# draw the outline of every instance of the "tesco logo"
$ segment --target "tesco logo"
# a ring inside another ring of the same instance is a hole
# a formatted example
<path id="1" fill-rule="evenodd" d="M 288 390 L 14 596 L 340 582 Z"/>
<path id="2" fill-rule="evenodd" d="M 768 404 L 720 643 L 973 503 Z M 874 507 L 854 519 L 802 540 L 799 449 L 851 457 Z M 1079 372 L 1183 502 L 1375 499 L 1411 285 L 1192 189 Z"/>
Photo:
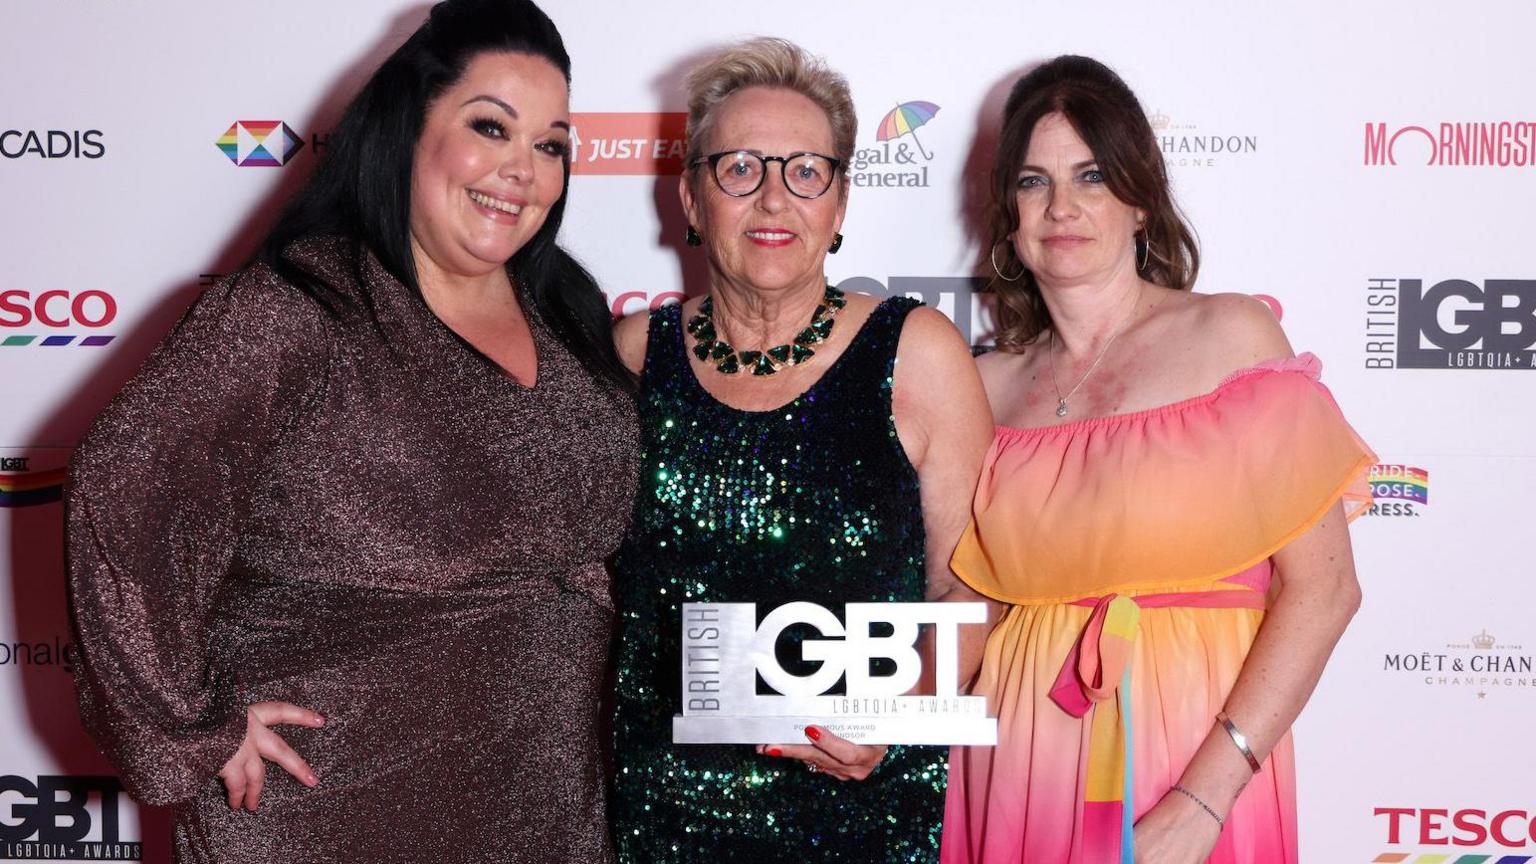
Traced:
<path id="1" fill-rule="evenodd" d="M 13 289 L 0 292 L 0 327 L 18 328 L 32 326 L 59 328 L 104 328 L 111 324 L 117 315 L 117 305 L 115 299 L 105 291 L 93 289 L 77 292 L 56 289 L 33 293 L 27 290 Z"/>
<path id="2" fill-rule="evenodd" d="M 1373 815 L 1388 817 L 1388 844 L 1479 846 L 1490 842 L 1508 848 L 1526 848 L 1536 842 L 1536 811 L 1510 809 L 1498 812 L 1483 809 L 1413 808 L 1377 807 Z"/>

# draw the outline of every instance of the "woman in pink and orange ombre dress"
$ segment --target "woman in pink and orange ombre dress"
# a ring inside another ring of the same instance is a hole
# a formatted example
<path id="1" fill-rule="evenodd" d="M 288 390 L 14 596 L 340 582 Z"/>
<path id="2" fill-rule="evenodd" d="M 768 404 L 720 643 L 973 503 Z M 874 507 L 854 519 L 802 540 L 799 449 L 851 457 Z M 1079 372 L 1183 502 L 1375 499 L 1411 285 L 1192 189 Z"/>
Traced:
<path id="1" fill-rule="evenodd" d="M 1114 72 L 1087 58 L 1061 56 L 1020 79 L 1007 102 L 995 173 L 993 266 L 998 270 L 999 350 L 979 362 L 999 427 L 975 499 L 974 520 L 951 561 L 959 577 L 1007 607 L 986 646 L 974 691 L 988 696 L 1001 724 L 997 747 L 954 750 L 941 860 L 993 864 L 1293 864 L 1297 861 L 1295 787 L 1289 730 L 1360 600 L 1345 523 L 1370 501 L 1364 475 L 1374 459 L 1319 381 L 1320 363 L 1310 355 L 1294 356 L 1268 307 L 1246 296 L 1190 293 L 1199 262 L 1192 236 L 1170 199 L 1162 157 L 1138 100 Z"/>

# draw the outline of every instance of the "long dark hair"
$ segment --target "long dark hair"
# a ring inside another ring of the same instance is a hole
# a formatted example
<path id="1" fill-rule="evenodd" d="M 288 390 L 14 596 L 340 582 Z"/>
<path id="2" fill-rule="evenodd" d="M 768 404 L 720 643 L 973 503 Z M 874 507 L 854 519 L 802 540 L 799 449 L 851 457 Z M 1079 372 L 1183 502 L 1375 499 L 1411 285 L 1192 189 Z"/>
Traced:
<path id="1" fill-rule="evenodd" d="M 1019 226 L 1016 193 L 1018 173 L 1038 121 L 1049 114 L 1062 113 L 1092 152 L 1109 190 L 1121 201 L 1146 212 L 1143 236 L 1138 238 L 1138 275 L 1155 284 L 1178 290 L 1191 289 L 1199 269 L 1199 254 L 1194 235 L 1172 198 L 1164 160 L 1149 122 L 1135 94 L 1116 73 L 1096 59 L 1065 54 L 1036 67 L 1016 81 L 1005 104 L 1002 128 L 993 168 L 990 231 L 993 250 L 1000 244 L 1007 248 L 997 265 L 1007 272 L 1023 272 L 1022 278 L 1009 282 L 995 275 L 990 286 L 999 298 L 997 344 L 1004 351 L 1019 351 L 1052 324 L 1034 275 L 1023 268 L 1009 239 Z"/>
<path id="2" fill-rule="evenodd" d="M 414 153 L 430 104 L 461 77 L 473 58 L 485 52 L 514 52 L 545 58 L 570 80 L 570 60 L 554 23 L 531 0 L 446 0 L 433 6 L 425 23 L 379 67 L 348 106 L 315 173 L 289 203 L 255 257 L 336 314 L 346 301 L 283 256 L 293 242 L 323 234 L 350 239 L 370 251 L 390 274 L 420 294 L 409 228 Z M 612 320 L 605 300 L 593 277 L 556 243 L 570 185 L 568 156 L 564 185 L 541 227 L 507 264 L 520 293 L 564 345 L 594 376 L 632 390 L 633 377 L 619 360 L 611 338 Z M 362 254 L 352 264 L 361 276 Z"/>

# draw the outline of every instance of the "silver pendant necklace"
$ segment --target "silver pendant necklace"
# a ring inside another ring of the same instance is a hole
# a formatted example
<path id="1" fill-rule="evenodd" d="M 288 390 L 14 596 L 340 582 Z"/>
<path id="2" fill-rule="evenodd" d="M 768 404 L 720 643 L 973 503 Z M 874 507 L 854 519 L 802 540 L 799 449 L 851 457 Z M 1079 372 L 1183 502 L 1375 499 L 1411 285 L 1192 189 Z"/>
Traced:
<path id="1" fill-rule="evenodd" d="M 1057 417 L 1066 417 L 1069 412 L 1068 401 L 1086 381 L 1102 360 L 1113 343 L 1125 330 L 1136 312 L 1143 292 L 1139 285 L 1136 298 L 1130 311 L 1124 318 L 1115 332 L 1101 349 L 1091 365 L 1079 380 L 1064 396 L 1061 392 L 1056 377 L 1054 365 L 1054 327 L 1050 332 L 1050 341 L 1048 347 L 1048 366 L 1052 384 L 1058 400 L 1058 405 L 1055 412 Z"/>

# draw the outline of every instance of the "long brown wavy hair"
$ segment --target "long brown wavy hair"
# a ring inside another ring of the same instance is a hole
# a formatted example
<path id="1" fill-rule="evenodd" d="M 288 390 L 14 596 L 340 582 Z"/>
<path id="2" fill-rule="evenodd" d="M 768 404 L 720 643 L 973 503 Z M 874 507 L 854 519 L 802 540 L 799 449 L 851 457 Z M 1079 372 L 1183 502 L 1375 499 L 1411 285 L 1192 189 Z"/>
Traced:
<path id="1" fill-rule="evenodd" d="M 1200 259 L 1193 232 L 1171 197 L 1166 166 L 1150 124 L 1136 96 L 1113 70 L 1091 58 L 1064 54 L 1026 73 L 1015 83 L 1006 102 L 992 176 L 989 229 L 996 265 L 1005 273 L 1024 273 L 1014 282 L 994 274 L 989 287 L 998 296 L 996 344 L 1000 350 L 1018 352 L 1053 324 L 1035 279 L 1018 258 L 1010 237 L 1019 226 L 1016 192 L 1018 173 L 1038 121 L 1049 114 L 1062 113 L 1093 153 L 1109 190 L 1121 201 L 1146 212 L 1146 221 L 1137 241 L 1138 276 L 1157 285 L 1187 291 L 1195 281 Z"/>

